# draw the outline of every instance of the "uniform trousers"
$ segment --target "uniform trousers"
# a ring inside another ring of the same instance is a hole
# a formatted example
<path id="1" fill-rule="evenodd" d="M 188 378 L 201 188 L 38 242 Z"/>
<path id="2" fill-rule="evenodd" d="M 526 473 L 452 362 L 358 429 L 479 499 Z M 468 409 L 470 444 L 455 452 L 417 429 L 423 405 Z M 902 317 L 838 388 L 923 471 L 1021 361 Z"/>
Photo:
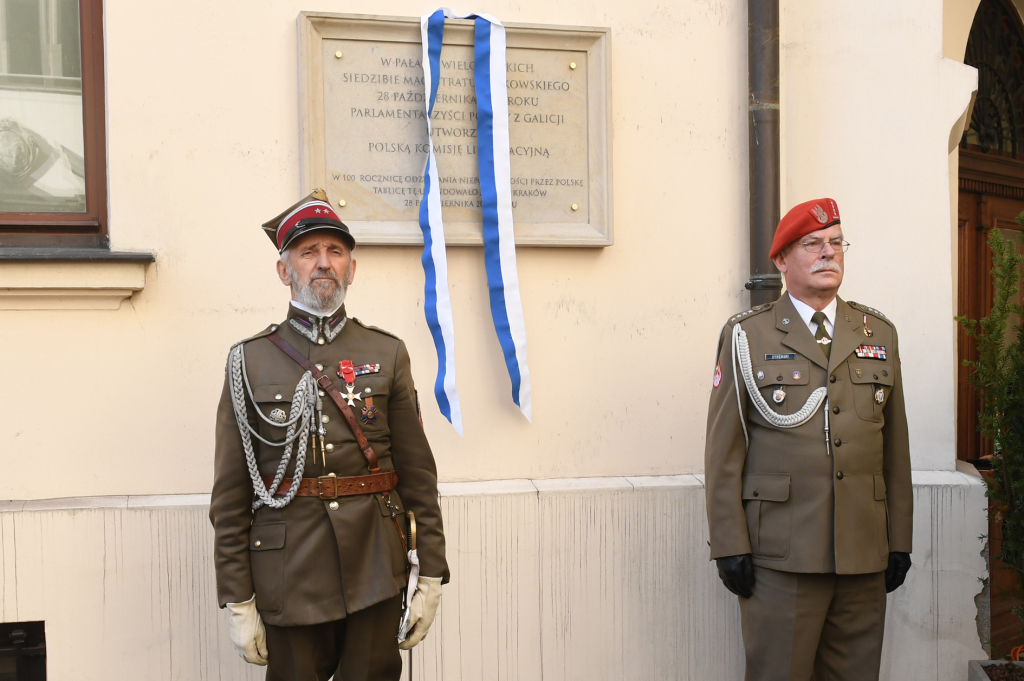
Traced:
<path id="1" fill-rule="evenodd" d="M 878 681 L 886 605 L 884 572 L 855 575 L 808 573 L 791 573 L 756 567 L 752 598 L 740 598 L 741 624 L 746 657 L 745 681 Z"/>
<path id="2" fill-rule="evenodd" d="M 265 625 L 268 662 L 266 681 L 328 681 L 333 675 L 334 681 L 398 681 L 401 675 L 402 663 L 396 638 L 401 614 L 402 594 L 348 615 L 344 619 L 320 624 L 301 626 L 281 626 Z"/>

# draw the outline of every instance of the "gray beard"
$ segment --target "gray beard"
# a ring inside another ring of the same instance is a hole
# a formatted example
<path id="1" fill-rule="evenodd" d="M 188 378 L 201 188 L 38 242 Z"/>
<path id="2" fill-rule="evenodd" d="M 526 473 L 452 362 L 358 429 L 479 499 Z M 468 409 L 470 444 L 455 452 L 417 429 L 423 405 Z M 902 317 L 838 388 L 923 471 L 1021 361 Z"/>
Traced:
<path id="1" fill-rule="evenodd" d="M 300 286 L 293 283 L 292 288 L 295 299 L 304 306 L 312 310 L 319 316 L 326 316 L 339 309 L 344 302 L 351 277 L 351 263 L 342 280 L 338 281 L 331 271 L 320 270 L 314 271 L 306 285 Z M 286 266 L 291 282 L 299 282 L 299 277 L 290 264 L 286 261 Z M 326 275 L 331 277 L 332 282 L 329 286 L 325 286 L 322 280 L 313 285 L 313 277 Z"/>

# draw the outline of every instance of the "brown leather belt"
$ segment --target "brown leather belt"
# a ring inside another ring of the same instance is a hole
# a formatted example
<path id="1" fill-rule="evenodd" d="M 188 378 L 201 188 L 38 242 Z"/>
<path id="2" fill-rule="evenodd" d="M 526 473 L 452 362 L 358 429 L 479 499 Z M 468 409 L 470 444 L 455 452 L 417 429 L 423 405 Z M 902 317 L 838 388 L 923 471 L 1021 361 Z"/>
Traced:
<path id="1" fill-rule="evenodd" d="M 333 499 L 343 496 L 370 494 L 388 492 L 396 488 L 398 480 L 397 473 L 393 470 L 368 475 L 341 477 L 330 475 L 313 478 L 302 478 L 298 488 L 297 496 L 307 496 L 318 497 L 322 499 Z M 284 478 L 276 492 L 277 495 L 287 494 L 293 483 L 293 478 Z M 273 476 L 263 475 L 264 485 L 269 488 L 273 481 Z"/>

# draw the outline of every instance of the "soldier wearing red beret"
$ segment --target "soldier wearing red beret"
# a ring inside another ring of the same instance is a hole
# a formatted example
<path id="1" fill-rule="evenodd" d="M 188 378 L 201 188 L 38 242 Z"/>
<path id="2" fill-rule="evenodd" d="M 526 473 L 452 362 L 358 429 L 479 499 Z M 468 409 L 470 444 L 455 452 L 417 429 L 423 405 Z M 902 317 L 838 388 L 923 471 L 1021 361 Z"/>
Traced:
<path id="1" fill-rule="evenodd" d="M 887 593 L 901 586 L 910 568 L 913 506 L 908 434 L 896 330 L 892 323 L 876 309 L 838 298 L 847 247 L 836 202 L 825 197 L 794 206 L 780 222 L 769 254 L 786 281 L 786 291 L 779 300 L 731 317 L 721 333 L 710 401 L 705 452 L 707 508 L 712 558 L 727 589 L 739 596 L 747 681 L 878 679 Z"/>

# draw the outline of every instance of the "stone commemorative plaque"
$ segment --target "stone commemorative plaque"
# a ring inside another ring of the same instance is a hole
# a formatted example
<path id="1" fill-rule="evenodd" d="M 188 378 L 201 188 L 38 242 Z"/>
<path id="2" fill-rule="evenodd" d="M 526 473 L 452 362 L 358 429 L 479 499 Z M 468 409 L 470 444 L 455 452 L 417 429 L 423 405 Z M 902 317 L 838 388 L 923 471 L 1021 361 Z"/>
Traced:
<path id="1" fill-rule="evenodd" d="M 312 13 L 301 13 L 299 23 L 302 54 L 303 190 L 324 186 L 342 219 L 362 244 L 423 244 L 418 222 L 428 144 L 434 144 L 447 244 L 482 244 L 472 21 L 447 21 L 442 52 L 439 85 L 432 118 L 432 139 L 428 142 L 419 19 Z M 600 246 L 612 244 L 610 192 L 607 30 L 508 24 L 506 54 L 513 213 L 517 245 Z"/>

